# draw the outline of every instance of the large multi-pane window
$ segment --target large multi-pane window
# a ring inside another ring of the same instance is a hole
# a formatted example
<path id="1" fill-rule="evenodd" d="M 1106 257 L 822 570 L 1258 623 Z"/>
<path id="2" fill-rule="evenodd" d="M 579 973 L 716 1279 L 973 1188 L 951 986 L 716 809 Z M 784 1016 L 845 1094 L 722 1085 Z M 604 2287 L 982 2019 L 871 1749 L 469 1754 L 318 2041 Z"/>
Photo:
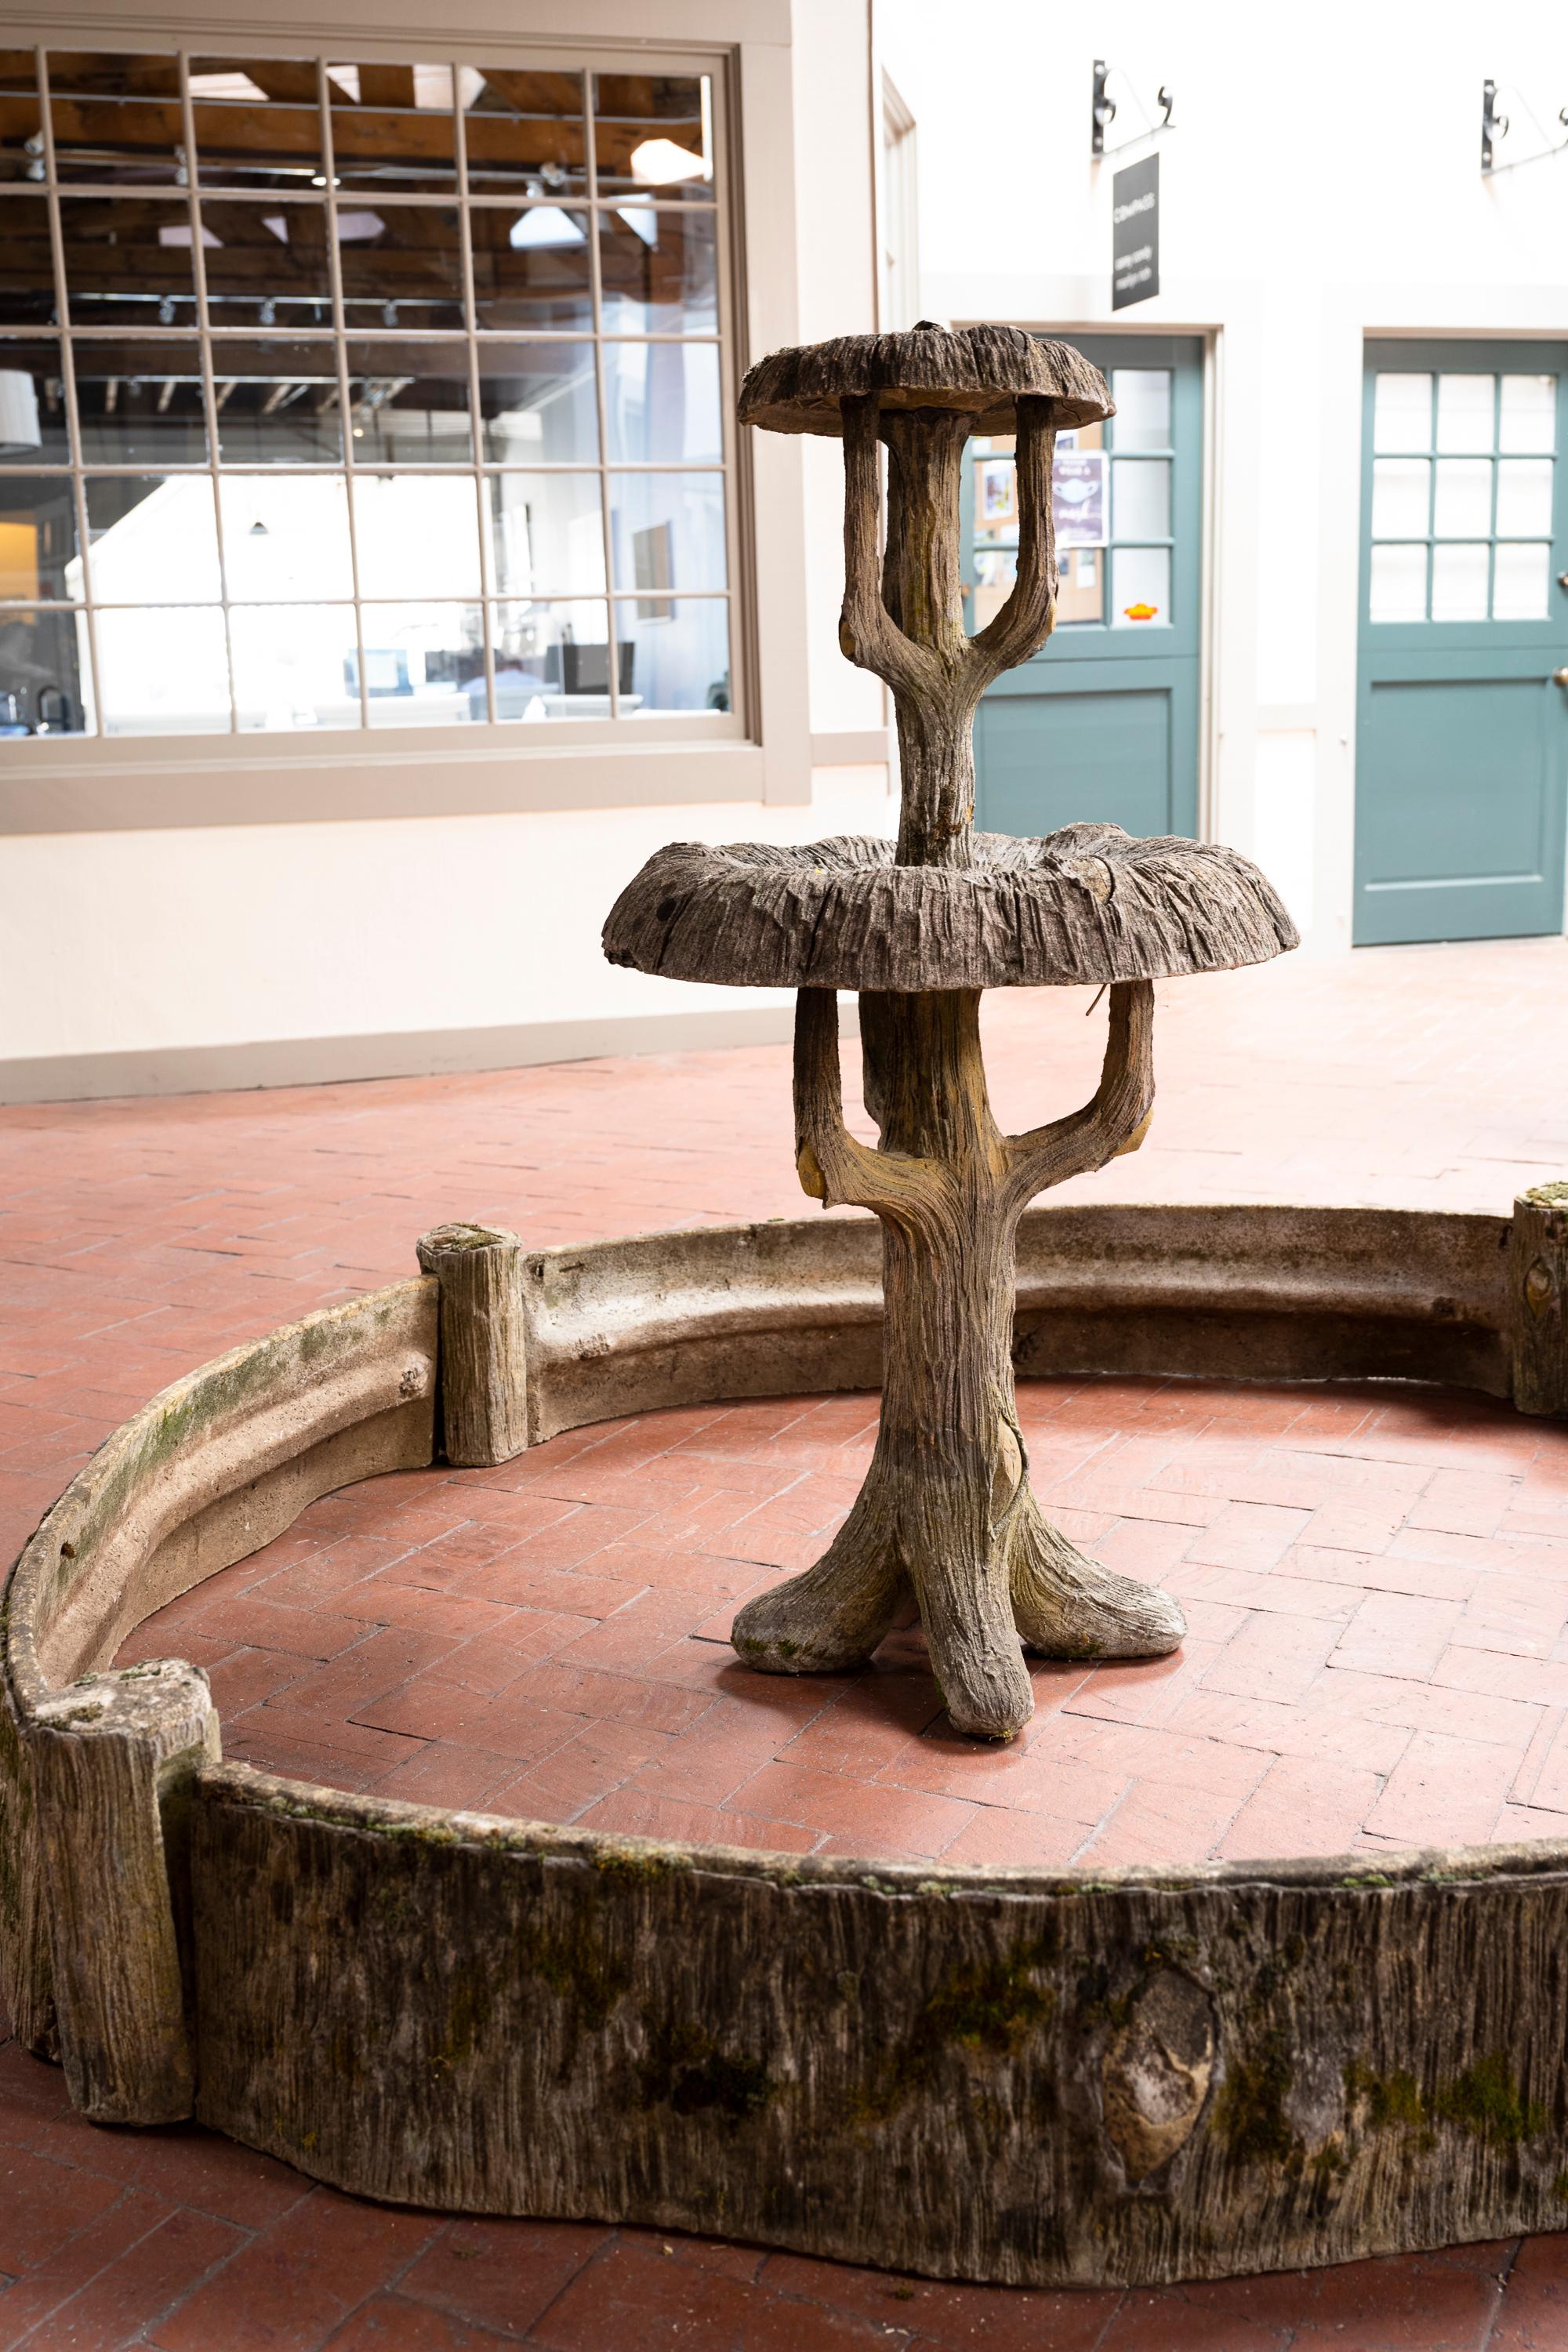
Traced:
<path id="1" fill-rule="evenodd" d="M 725 233 L 714 81 L 699 71 L 531 66 L 26 50 L 0 58 L 0 731 L 129 734 L 514 722 L 672 730 L 725 726 L 734 701 Z"/>

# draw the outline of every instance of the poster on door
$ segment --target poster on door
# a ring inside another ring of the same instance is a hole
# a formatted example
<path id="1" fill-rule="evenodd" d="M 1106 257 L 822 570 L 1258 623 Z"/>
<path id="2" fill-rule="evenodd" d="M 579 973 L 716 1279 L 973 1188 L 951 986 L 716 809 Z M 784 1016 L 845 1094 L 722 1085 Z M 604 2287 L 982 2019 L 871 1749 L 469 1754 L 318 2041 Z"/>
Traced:
<path id="1" fill-rule="evenodd" d="M 1103 448 L 1078 451 L 1056 451 L 1053 461 L 1053 495 L 1058 548 L 1103 548 L 1108 540 L 1107 457 Z"/>

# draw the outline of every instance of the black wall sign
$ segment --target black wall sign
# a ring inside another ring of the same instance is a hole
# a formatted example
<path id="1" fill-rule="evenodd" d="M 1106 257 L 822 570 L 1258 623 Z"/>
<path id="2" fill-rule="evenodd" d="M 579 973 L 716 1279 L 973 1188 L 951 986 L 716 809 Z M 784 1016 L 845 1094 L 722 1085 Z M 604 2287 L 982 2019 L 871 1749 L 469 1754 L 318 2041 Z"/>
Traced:
<path id="1" fill-rule="evenodd" d="M 1160 289 L 1159 262 L 1159 156 L 1158 152 L 1112 175 L 1113 269 L 1112 274 L 1112 308 L 1114 311 L 1158 295 Z"/>

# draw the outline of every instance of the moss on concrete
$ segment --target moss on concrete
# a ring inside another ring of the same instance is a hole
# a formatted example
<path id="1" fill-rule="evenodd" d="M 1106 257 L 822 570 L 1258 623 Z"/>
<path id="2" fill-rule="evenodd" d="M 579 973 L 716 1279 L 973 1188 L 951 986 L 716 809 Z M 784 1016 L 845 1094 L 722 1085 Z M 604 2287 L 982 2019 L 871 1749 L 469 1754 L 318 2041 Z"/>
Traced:
<path id="1" fill-rule="evenodd" d="M 910 2029 L 890 2052 L 854 2105 L 858 2121 L 883 2120 L 926 2090 L 956 2053 L 999 2059 L 1012 2056 L 1031 2035 L 1047 2025 L 1057 2011 L 1056 1988 L 1037 1982 L 1037 1974 L 1054 1957 L 1051 1941 L 1039 1937 L 1017 1945 L 1003 1958 L 954 1969 L 941 1981 L 918 2011 Z"/>

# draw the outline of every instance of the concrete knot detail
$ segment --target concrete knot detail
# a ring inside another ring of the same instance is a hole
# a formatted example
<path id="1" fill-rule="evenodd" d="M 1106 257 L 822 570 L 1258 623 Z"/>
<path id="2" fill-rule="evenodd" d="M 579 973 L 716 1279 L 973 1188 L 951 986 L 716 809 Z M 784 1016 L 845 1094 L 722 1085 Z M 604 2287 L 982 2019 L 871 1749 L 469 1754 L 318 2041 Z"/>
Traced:
<path id="1" fill-rule="evenodd" d="M 1212 2078 L 1216 2045 L 1215 2015 L 1210 1997 L 1194 1979 L 1179 1970 L 1163 1968 L 1145 1980 L 1132 1999 L 1130 2014 L 1110 2042 L 1101 2066 L 1104 2127 L 1121 2158 L 1130 2184 L 1137 2185 L 1173 2156 L 1188 2139 L 1201 2114 Z"/>
<path id="2" fill-rule="evenodd" d="M 1544 1313 L 1552 1299 L 1554 1286 L 1551 1271 L 1545 1262 L 1538 1256 L 1531 1265 L 1526 1275 L 1523 1286 L 1524 1297 L 1529 1309 L 1538 1318 Z"/>

